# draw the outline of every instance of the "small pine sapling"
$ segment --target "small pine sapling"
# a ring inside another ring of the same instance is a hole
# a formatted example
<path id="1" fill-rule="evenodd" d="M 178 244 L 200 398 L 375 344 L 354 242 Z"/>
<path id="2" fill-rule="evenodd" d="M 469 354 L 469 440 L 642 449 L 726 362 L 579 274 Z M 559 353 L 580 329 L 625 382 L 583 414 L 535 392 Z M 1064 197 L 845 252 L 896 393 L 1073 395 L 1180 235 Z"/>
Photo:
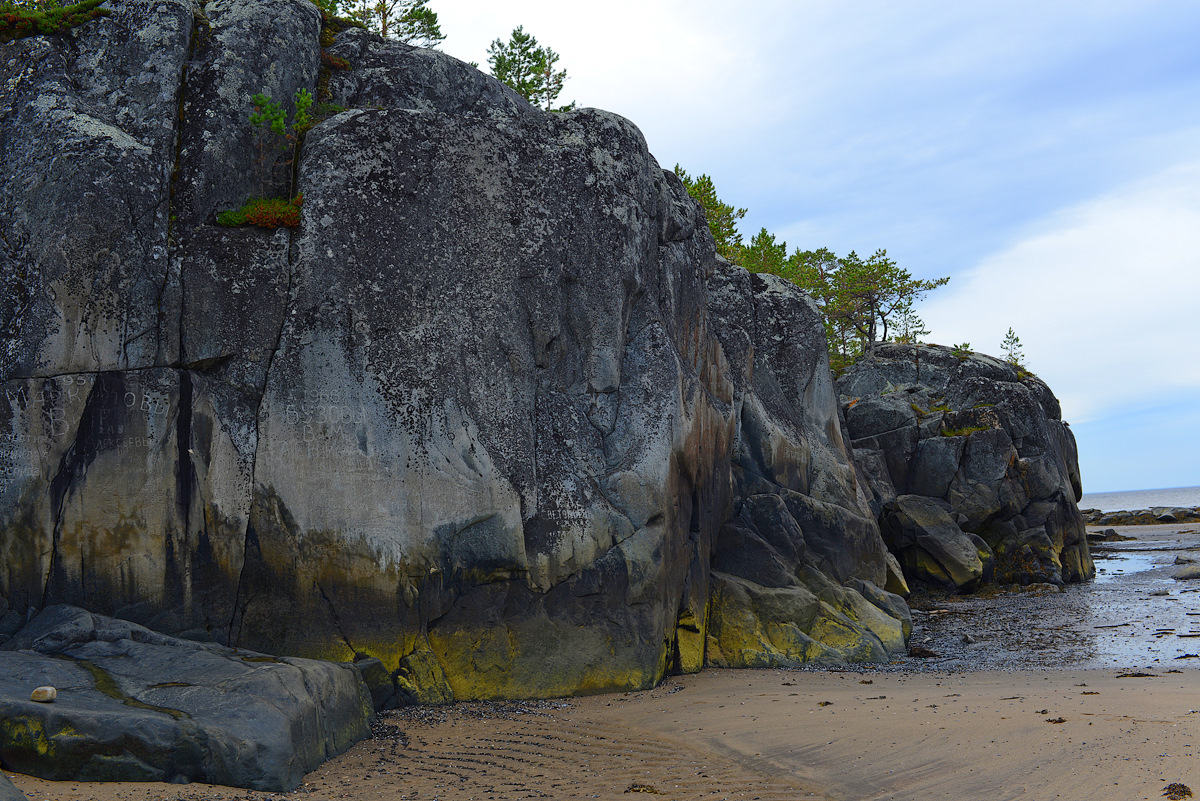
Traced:
<path id="1" fill-rule="evenodd" d="M 276 171 L 280 168 L 291 168 L 297 163 L 304 136 L 314 123 L 309 111 L 313 104 L 313 97 L 307 89 L 301 88 L 294 95 L 294 112 L 290 126 L 285 111 L 268 95 L 260 93 L 253 96 L 249 122 L 254 129 L 258 156 L 257 163 L 260 188 L 259 197 L 248 200 L 241 208 L 221 212 L 217 219 L 218 224 L 228 227 L 251 225 L 268 228 L 299 226 L 301 198 L 267 198 L 268 186 L 274 183 Z M 288 154 L 285 159 L 279 157 L 284 153 Z"/>
<path id="2" fill-rule="evenodd" d="M 1006 361 L 1015 367 L 1021 368 L 1025 368 L 1023 349 L 1019 338 L 1015 333 L 1012 327 L 1010 326 L 1002 342 L 1002 349 L 1004 353 Z"/>

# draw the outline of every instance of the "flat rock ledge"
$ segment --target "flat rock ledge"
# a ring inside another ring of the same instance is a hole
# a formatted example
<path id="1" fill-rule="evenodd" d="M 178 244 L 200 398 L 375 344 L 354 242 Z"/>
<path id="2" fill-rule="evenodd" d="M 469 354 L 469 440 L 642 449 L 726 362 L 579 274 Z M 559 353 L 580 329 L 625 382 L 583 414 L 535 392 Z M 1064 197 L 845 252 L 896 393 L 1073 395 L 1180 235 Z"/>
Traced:
<path id="1" fill-rule="evenodd" d="M 0 650 L 0 761 L 6 769 L 53 780 L 204 782 L 275 792 L 294 790 L 308 771 L 368 736 L 374 708 L 358 670 L 351 665 L 296 658 L 282 658 L 169 637 L 131 623 L 60 604 L 41 611 Z M 53 704 L 30 701 L 32 687 L 54 685 L 59 693 Z M 24 797 L 6 780 L 0 783 L 0 800 Z"/>

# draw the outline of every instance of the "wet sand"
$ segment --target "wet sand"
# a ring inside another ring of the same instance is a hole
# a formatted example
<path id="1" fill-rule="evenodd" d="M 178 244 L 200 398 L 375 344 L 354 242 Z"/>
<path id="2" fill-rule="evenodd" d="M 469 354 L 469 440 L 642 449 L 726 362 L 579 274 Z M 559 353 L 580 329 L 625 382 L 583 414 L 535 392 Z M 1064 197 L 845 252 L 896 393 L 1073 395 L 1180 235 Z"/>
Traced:
<path id="1" fill-rule="evenodd" d="M 638 798 L 643 794 L 668 799 L 990 799 L 1160 799 L 1167 784 L 1181 783 L 1200 790 L 1200 635 L 1200 598 L 1200 583 L 1173 580 L 1175 556 L 1200 558 L 1200 534 L 1193 525 L 1124 528 L 1135 541 L 1106 544 L 1095 552 L 1102 580 L 1058 593 L 1023 590 L 967 598 L 922 596 L 915 599 L 915 641 L 938 656 L 846 671 L 787 670 L 713 671 L 671 679 L 652 691 L 559 701 L 460 705 L 397 711 L 381 717 L 374 737 L 319 768 L 292 794 L 271 794 L 194 784 L 48 782 L 16 775 L 13 782 L 32 799 L 341 799 L 415 799 Z"/>

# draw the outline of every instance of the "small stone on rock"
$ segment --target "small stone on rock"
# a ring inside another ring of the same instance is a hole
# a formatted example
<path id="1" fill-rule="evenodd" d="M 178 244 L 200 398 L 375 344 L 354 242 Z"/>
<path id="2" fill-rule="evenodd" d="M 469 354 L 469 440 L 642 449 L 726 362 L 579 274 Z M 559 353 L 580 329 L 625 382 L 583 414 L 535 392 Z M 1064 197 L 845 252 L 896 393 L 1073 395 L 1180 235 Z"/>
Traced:
<path id="1" fill-rule="evenodd" d="M 42 686 L 35 689 L 31 695 L 31 700 L 35 702 L 49 703 L 55 701 L 57 696 L 57 692 L 55 688 L 51 686 Z"/>

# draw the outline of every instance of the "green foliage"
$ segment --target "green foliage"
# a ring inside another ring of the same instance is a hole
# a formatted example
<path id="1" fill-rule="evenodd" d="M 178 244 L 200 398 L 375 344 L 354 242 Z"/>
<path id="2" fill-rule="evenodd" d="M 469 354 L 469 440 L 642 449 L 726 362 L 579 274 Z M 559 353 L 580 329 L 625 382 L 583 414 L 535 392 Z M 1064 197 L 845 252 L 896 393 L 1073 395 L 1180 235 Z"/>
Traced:
<path id="1" fill-rule="evenodd" d="M 300 88 L 293 97 L 294 111 L 291 126 L 288 125 L 286 112 L 270 96 L 261 93 L 253 96 L 249 122 L 255 130 L 255 139 L 259 154 L 257 162 L 260 186 L 260 197 L 266 197 L 268 184 L 273 182 L 275 172 L 281 167 L 290 167 L 298 156 L 303 136 L 312 126 L 312 120 L 308 112 L 313 103 L 312 94 L 305 88 Z M 280 152 L 290 152 L 290 156 L 284 160 L 279 158 Z"/>
<path id="2" fill-rule="evenodd" d="M 57 34 L 90 21 L 110 14 L 110 10 L 99 7 L 104 0 L 89 0 L 61 7 L 56 0 L 7 0 L 0 3 L 0 43 L 29 36 Z"/>
<path id="3" fill-rule="evenodd" d="M 967 426 L 962 428 L 952 429 L 945 429 L 940 433 L 944 437 L 968 436 L 974 433 L 989 430 L 987 426 Z"/>
<path id="4" fill-rule="evenodd" d="M 929 280 L 914 279 L 908 271 L 901 268 L 881 249 L 865 260 L 852 251 L 846 257 L 838 257 L 826 248 L 816 251 L 797 251 L 790 258 L 782 274 L 810 293 L 820 308 L 825 321 L 831 364 L 837 372 L 862 355 L 873 356 L 876 345 L 889 339 L 889 333 L 901 341 L 913 341 L 917 336 L 928 333 L 913 311 L 914 304 L 926 293 L 947 283 L 949 278 Z"/>
<path id="5" fill-rule="evenodd" d="M 302 204 L 302 196 L 298 195 L 291 200 L 274 198 L 270 199 L 254 198 L 247 201 L 240 209 L 224 211 L 218 215 L 217 223 L 225 227 L 238 227 L 246 225 L 253 225 L 265 228 L 296 227 L 300 225 L 300 208 Z"/>
<path id="6" fill-rule="evenodd" d="M 250 124 L 254 127 L 268 129 L 273 133 L 281 137 L 285 136 L 287 131 L 286 114 L 270 96 L 260 93 L 252 97 L 253 109 L 249 117 Z"/>
<path id="7" fill-rule="evenodd" d="M 679 177 L 689 194 L 699 202 L 703 209 L 711 232 L 716 243 L 717 253 L 732 263 L 740 263 L 743 249 L 741 235 L 737 230 L 737 221 L 744 218 L 748 210 L 744 208 L 736 208 L 721 201 L 718 197 L 711 177 L 703 174 L 694 179 L 677 164 L 674 169 L 675 174 Z M 769 238 L 773 244 L 773 237 Z"/>
<path id="8" fill-rule="evenodd" d="M 968 342 L 952 345 L 952 354 L 961 362 L 969 358 L 972 352 L 971 349 L 971 344 Z"/>
<path id="9" fill-rule="evenodd" d="M 911 300 L 901 305 L 897 312 L 897 321 L 895 327 L 894 341 L 904 343 L 915 344 L 921 342 L 923 337 L 928 335 L 930 331 L 924 327 L 924 321 L 915 313 L 914 304 Z"/>
<path id="10" fill-rule="evenodd" d="M 386 38 L 397 40 L 417 47 L 436 48 L 446 37 L 441 31 L 437 13 L 427 7 L 429 0 L 312 0 L 328 17 L 343 17 Z"/>
<path id="11" fill-rule="evenodd" d="M 347 108 L 338 104 L 327 102 L 316 103 L 313 114 L 314 122 L 318 123 L 347 110 Z"/>
<path id="12" fill-rule="evenodd" d="M 694 179 L 677 164 L 674 170 L 691 196 L 701 204 L 719 254 L 732 263 L 741 265 L 752 272 L 774 274 L 791 281 L 807 291 L 818 305 L 824 321 L 831 367 L 838 374 L 862 355 L 873 355 L 877 344 L 885 341 L 916 342 L 929 333 L 920 317 L 915 313 L 915 304 L 928 292 L 949 282 L 949 277 L 927 280 L 914 278 L 910 272 L 901 268 L 881 249 L 865 261 L 853 251 L 843 258 L 827 249 L 787 252 L 787 245 L 764 228 L 745 246 L 736 225 L 748 211 L 720 201 L 710 176 L 702 175 Z"/>
<path id="13" fill-rule="evenodd" d="M 316 111 L 316 119 L 309 113 L 313 106 L 313 97 L 307 89 L 301 88 L 294 94 L 292 119 L 290 124 L 282 107 L 266 94 L 255 94 L 251 100 L 252 109 L 248 119 L 254 131 L 259 155 L 257 160 L 260 186 L 259 197 L 250 199 L 239 209 L 222 211 L 217 218 L 218 224 L 227 227 L 253 225 L 266 228 L 295 227 L 299 225 L 302 196 L 298 195 L 291 199 L 266 197 L 268 184 L 273 183 L 274 174 L 280 167 L 291 167 L 298 158 L 304 135 L 321 118 L 321 112 L 333 108 L 345 110 L 331 104 L 321 104 Z M 279 158 L 286 152 L 287 158 Z"/>
<path id="14" fill-rule="evenodd" d="M 1010 326 L 1002 342 L 1002 349 L 1006 360 L 1015 367 L 1021 368 L 1025 368 L 1023 349 L 1018 336 L 1015 333 L 1012 327 Z"/>
<path id="15" fill-rule="evenodd" d="M 567 76 L 567 71 L 553 69 L 560 57 L 550 47 L 540 47 L 535 37 L 523 31 L 523 26 L 518 26 L 512 33 L 509 41 L 505 43 L 498 39 L 494 40 L 488 50 L 488 60 L 493 76 L 509 86 L 531 103 L 548 111 L 569 111 L 575 108 L 574 102 L 564 106 L 554 107 L 554 103 L 561 91 Z"/>
<path id="16" fill-rule="evenodd" d="M 788 277 L 788 259 L 786 242 L 777 242 L 775 236 L 763 228 L 752 239 L 749 246 L 741 248 L 739 262 L 743 266 L 749 271 L 755 273 L 767 273 Z"/>

